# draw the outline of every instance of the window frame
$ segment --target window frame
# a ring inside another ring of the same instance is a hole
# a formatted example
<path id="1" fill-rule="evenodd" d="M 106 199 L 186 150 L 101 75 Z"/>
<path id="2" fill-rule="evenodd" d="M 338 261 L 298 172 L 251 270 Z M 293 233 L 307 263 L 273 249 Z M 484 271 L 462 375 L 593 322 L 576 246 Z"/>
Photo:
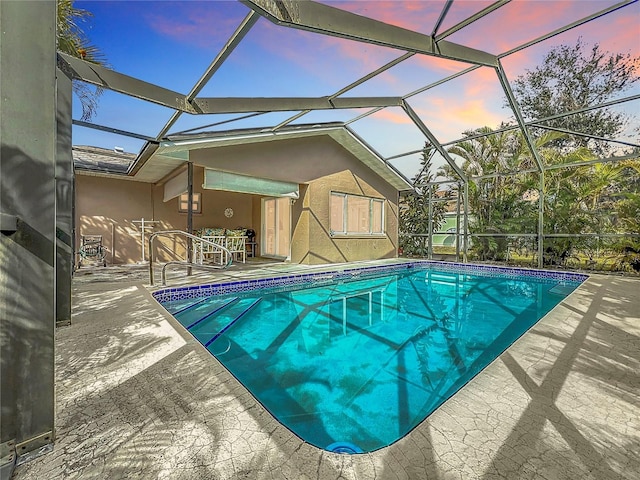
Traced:
<path id="1" fill-rule="evenodd" d="M 331 237 L 356 237 L 375 238 L 386 237 L 386 220 L 385 207 L 386 199 L 377 197 L 345 193 L 343 192 L 331 191 L 329 198 L 329 230 Z M 365 199 L 369 199 L 368 232 L 356 231 L 348 231 L 349 219 L 349 204 L 348 206 L 349 198 Z M 342 230 L 333 230 L 332 218 L 333 200 L 334 197 L 342 197 Z M 374 221 L 374 204 L 377 202 L 380 206 L 380 231 L 373 231 Z"/>
<path id="2" fill-rule="evenodd" d="M 178 196 L 178 213 L 183 214 L 188 214 L 188 193 L 184 193 L 179 195 Z M 201 192 L 193 192 L 193 198 L 192 198 L 194 206 L 197 206 L 197 208 L 193 208 L 192 213 L 195 214 L 202 214 L 202 196 Z M 183 202 L 186 206 L 186 208 L 182 208 Z M 186 195 L 187 198 L 183 199 Z"/>

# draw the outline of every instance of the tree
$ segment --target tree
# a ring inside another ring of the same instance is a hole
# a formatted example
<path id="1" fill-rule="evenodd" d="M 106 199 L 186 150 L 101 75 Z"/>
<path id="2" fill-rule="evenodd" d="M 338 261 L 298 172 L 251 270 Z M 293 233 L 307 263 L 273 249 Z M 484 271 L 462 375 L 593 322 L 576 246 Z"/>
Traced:
<path id="1" fill-rule="evenodd" d="M 462 159 L 462 169 L 468 178 L 496 174 L 492 177 L 469 180 L 469 197 L 468 202 L 472 219 L 469 226 L 471 233 L 493 233 L 498 235 L 473 238 L 472 253 L 484 260 L 499 260 L 506 256 L 510 240 L 504 235 L 511 233 L 535 233 L 537 229 L 539 177 L 537 173 L 515 174 L 515 172 L 535 169 L 535 162 L 521 132 L 513 130 L 493 133 L 490 127 L 483 127 L 476 130 L 462 132 L 467 139 L 449 148 L 448 152 Z M 540 151 L 563 134 L 556 132 L 547 132 L 536 140 L 536 148 Z M 454 178 L 449 168 L 445 168 L 438 174 L 450 178 Z"/>
<path id="2" fill-rule="evenodd" d="M 418 238 L 414 235 L 427 235 L 429 231 L 429 199 L 437 197 L 438 184 L 430 184 L 435 178 L 432 169 L 431 159 L 434 151 L 433 147 L 427 143 L 424 147 L 422 153 L 420 171 L 412 180 L 415 189 L 402 196 L 400 207 L 400 223 L 399 227 L 400 245 L 405 254 L 420 255 L 427 255 L 427 237 Z M 446 206 L 444 202 L 433 202 L 431 208 L 431 221 L 432 231 L 438 231 L 443 223 Z"/>
<path id="3" fill-rule="evenodd" d="M 579 38 L 575 45 L 561 45 L 551 49 L 545 56 L 541 64 L 532 70 L 528 70 L 513 82 L 513 91 L 525 117 L 532 120 L 539 119 L 604 103 L 628 89 L 639 80 L 640 59 L 627 54 L 613 54 L 602 50 L 599 44 L 588 46 Z M 607 138 L 614 138 L 623 131 L 630 119 L 622 113 L 601 109 L 597 109 L 543 122 L 547 126 L 566 129 L 587 135 L 591 134 Z M 556 146 L 570 150 L 588 146 L 596 153 L 602 155 L 611 150 L 607 143 L 590 140 L 588 136 L 577 136 L 571 135 L 556 141 Z"/>
<path id="4" fill-rule="evenodd" d="M 637 215 L 640 210 L 638 192 L 640 192 L 640 161 L 636 159 L 552 169 L 548 170 L 545 175 L 544 234 L 605 234 L 603 238 L 591 236 L 573 237 L 569 236 L 545 239 L 544 256 L 544 264 L 562 264 L 577 251 L 587 254 L 592 262 L 599 249 L 605 247 L 614 251 L 623 251 L 628 247 L 640 248 L 631 236 L 607 239 L 606 234 L 615 233 L 639 233 L 640 226 Z M 567 154 L 555 153 L 547 156 L 546 160 L 550 165 L 572 163 L 593 159 L 595 155 L 589 149 L 581 149 Z"/>
<path id="5" fill-rule="evenodd" d="M 81 27 L 81 23 L 86 22 L 88 18 L 92 16 L 91 12 L 82 9 L 78 9 L 73 6 L 73 0 L 57 0 L 57 49 L 62 52 L 95 64 L 106 66 L 106 59 L 100 49 L 92 44 Z M 97 112 L 98 100 L 104 89 L 91 86 L 83 82 L 73 81 L 73 91 L 81 101 L 83 113 L 82 120 L 90 120 Z"/>

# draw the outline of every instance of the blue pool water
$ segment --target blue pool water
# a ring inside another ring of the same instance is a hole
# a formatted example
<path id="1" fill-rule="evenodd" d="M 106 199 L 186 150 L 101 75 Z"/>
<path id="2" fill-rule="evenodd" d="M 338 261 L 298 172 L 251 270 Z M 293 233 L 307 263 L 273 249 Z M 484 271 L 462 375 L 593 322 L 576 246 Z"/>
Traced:
<path id="1" fill-rule="evenodd" d="M 404 436 L 494 359 L 581 283 L 587 277 L 565 274 L 561 277 L 506 273 L 496 268 L 481 270 L 438 268 L 435 264 L 421 263 L 407 268 L 406 263 L 396 269 L 334 279 L 328 274 L 311 277 L 305 282 L 262 289 L 251 283 L 249 292 L 232 286 L 229 292 L 202 298 L 174 289 L 159 300 L 278 420 L 307 442 L 324 449 L 346 453 L 369 452 L 388 445 Z"/>

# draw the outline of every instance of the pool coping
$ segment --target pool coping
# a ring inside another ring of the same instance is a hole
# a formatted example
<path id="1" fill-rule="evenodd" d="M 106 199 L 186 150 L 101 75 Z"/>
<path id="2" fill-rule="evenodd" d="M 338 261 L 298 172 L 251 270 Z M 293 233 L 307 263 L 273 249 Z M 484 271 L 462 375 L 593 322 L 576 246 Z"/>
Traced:
<path id="1" fill-rule="evenodd" d="M 437 266 L 439 270 L 485 276 L 493 276 L 497 274 L 507 278 L 515 278 L 523 276 L 538 278 L 552 279 L 560 281 L 574 281 L 582 283 L 589 278 L 588 274 L 583 273 L 512 267 L 464 263 L 446 262 L 431 260 L 415 260 L 398 262 L 381 265 L 352 267 L 289 275 L 280 275 L 243 280 L 227 281 L 186 286 L 182 286 L 158 289 L 151 294 L 161 304 L 166 302 L 201 297 L 266 289 L 286 289 L 293 286 L 297 287 L 307 284 L 314 286 L 319 285 L 323 282 L 331 282 L 337 280 L 353 279 L 368 275 L 374 275 L 406 269 L 425 269 L 429 267 Z"/>

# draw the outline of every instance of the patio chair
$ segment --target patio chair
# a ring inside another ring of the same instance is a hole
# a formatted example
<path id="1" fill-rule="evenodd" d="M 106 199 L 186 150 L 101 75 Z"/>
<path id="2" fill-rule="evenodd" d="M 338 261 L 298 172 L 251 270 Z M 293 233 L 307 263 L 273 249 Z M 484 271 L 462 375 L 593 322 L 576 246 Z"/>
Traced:
<path id="1" fill-rule="evenodd" d="M 216 247 L 210 244 L 201 242 L 195 242 L 202 248 L 198 252 L 196 257 L 201 264 L 204 259 L 210 260 L 221 265 L 225 264 L 224 251 L 220 248 Z M 209 241 L 226 248 L 226 237 L 223 235 L 205 235 L 200 238 Z"/>
<path id="2" fill-rule="evenodd" d="M 229 251 L 234 259 L 235 260 L 240 260 L 244 263 L 246 263 L 246 244 L 247 236 L 226 236 L 226 247 Z"/>

